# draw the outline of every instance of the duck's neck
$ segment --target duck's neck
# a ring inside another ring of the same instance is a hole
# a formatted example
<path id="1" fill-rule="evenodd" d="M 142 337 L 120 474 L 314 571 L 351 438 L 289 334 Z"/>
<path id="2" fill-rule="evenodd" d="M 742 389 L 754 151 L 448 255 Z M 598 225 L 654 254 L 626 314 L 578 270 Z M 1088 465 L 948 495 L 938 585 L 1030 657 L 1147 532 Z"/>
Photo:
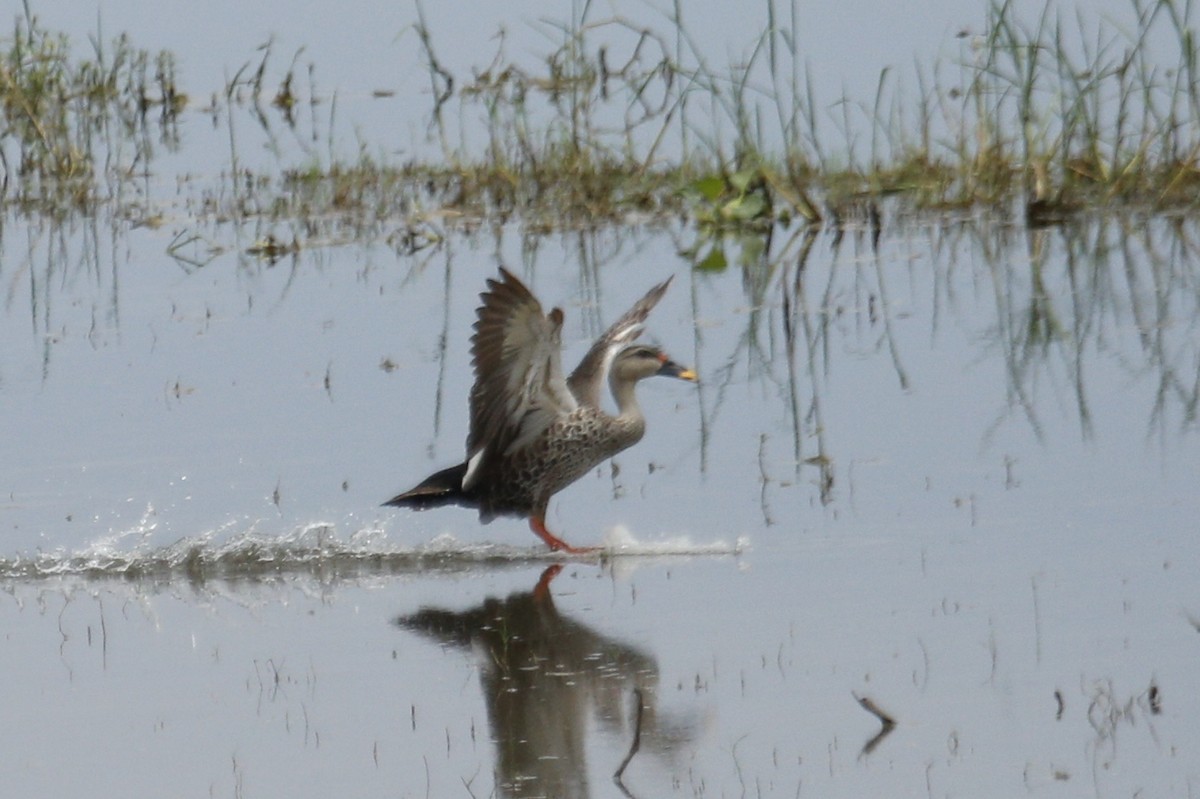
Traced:
<path id="1" fill-rule="evenodd" d="M 634 444 L 642 438 L 645 430 L 645 420 L 635 393 L 636 381 L 626 381 L 610 380 L 610 388 L 617 405 L 618 414 L 610 420 L 610 433 L 606 448 L 610 453 L 615 454 Z"/>
<path id="2" fill-rule="evenodd" d="M 641 423 L 644 419 L 642 412 L 638 403 L 635 390 L 637 381 L 633 380 L 623 380 L 611 379 L 610 388 L 618 409 L 618 418 L 627 422 Z"/>

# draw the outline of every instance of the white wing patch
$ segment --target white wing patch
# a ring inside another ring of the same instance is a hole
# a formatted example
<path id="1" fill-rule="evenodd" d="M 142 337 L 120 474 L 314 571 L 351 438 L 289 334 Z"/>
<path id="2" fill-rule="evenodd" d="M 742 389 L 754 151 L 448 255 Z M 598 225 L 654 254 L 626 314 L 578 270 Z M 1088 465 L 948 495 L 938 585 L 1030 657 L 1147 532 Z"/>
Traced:
<path id="1" fill-rule="evenodd" d="M 468 459 L 468 466 L 462 482 L 462 490 L 466 491 L 472 486 L 477 475 L 478 470 L 484 459 L 486 448 L 481 448 Z"/>

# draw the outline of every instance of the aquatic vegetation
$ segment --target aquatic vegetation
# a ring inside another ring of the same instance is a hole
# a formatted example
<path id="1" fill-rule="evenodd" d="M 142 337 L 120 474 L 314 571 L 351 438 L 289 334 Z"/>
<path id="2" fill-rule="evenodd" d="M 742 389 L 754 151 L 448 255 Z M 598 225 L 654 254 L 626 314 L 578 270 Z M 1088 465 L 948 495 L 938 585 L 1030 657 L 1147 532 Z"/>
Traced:
<path id="1" fill-rule="evenodd" d="M 917 92 L 907 91 L 890 68 L 881 72 L 873 103 L 842 96 L 829 104 L 816 97 L 808 67 L 797 50 L 801 13 L 768 0 L 769 24 L 747 60 L 722 72 L 690 40 L 682 6 L 676 3 L 666 31 L 650 30 L 622 18 L 592 19 L 592 4 L 584 4 L 577 18 L 557 29 L 562 41 L 535 75 L 505 59 L 502 45 L 491 65 L 464 82 L 446 72 L 432 47 L 437 37 L 418 23 L 435 95 L 432 128 L 442 145 L 446 163 L 471 180 L 457 182 L 467 198 L 495 180 L 526 188 L 509 207 L 533 216 L 582 210 L 588 218 L 614 219 L 651 209 L 687 214 L 698 226 L 732 228 L 797 218 L 810 223 L 859 216 L 863 208 L 896 197 L 903 211 L 924 212 L 966 208 L 1007 211 L 1016 200 L 1032 225 L 1058 221 L 1076 209 L 1122 203 L 1161 208 L 1195 206 L 1200 179 L 1200 77 L 1190 4 L 1133 2 L 1137 26 L 1127 33 L 1104 21 L 1065 18 L 1049 3 L 1032 29 L 1019 19 L 1011 1 L 991 5 L 980 34 L 962 33 L 959 59 L 915 67 Z M 484 146 L 454 145 L 449 119 L 482 120 L 488 129 Z"/>
<path id="2" fill-rule="evenodd" d="M 146 169 L 155 154 L 150 132 L 157 128 L 159 140 L 167 147 L 178 146 L 176 122 L 188 99 L 176 86 L 174 58 L 167 50 L 154 53 L 134 47 L 123 34 L 108 44 L 94 38 L 92 57 L 75 58 L 65 35 L 45 30 L 33 15 L 16 20 L 11 38 L 0 47 L 0 104 L 5 122 L 0 132 L 0 165 L 4 172 L 0 196 L 20 206 L 51 214 L 76 208 L 87 209 L 103 197 L 119 193 L 118 185 Z"/>
<path id="3" fill-rule="evenodd" d="M 691 37 L 684 6 L 678 2 L 654 25 L 602 13 L 586 1 L 564 22 L 537 22 L 551 47 L 538 63 L 508 56 L 503 30 L 491 61 L 461 76 L 447 69 L 419 2 L 413 27 L 429 78 L 428 141 L 440 155 L 394 163 L 364 142 L 350 159 L 332 143 L 324 156 L 309 152 L 272 172 L 250 173 L 242 162 L 234 116 L 248 111 L 276 150 L 270 112 L 294 130 L 300 110 L 327 102 L 331 129 L 338 102 L 298 86 L 299 51 L 274 85 L 270 41 L 236 73 L 202 113 L 229 126 L 228 189 L 210 191 L 190 212 L 223 220 L 252 217 L 317 219 L 352 236 L 388 228 L 457 219 L 503 222 L 514 217 L 534 231 L 620 222 L 686 218 L 706 233 L 792 222 L 841 224 L 879 214 L 883 202 L 901 213 L 938 213 L 968 209 L 1021 214 L 1031 226 L 1061 222 L 1077 211 L 1124 203 L 1153 209 L 1194 208 L 1200 193 L 1200 62 L 1191 3 L 1131 0 L 1134 23 L 1129 30 L 1079 12 L 1072 18 L 1051 1 L 1031 24 L 1018 15 L 1011 0 L 991 4 L 977 33 L 961 32 L 958 57 L 927 62 L 918 57 L 908 80 L 895 67 L 881 70 L 873 98 L 820 97 L 798 44 L 805 19 L 796 4 L 764 0 L 768 24 L 742 61 L 721 68 Z M 173 55 L 137 49 L 123 35 L 107 46 L 95 37 L 91 57 L 74 57 L 67 39 L 26 16 L 0 46 L 0 102 L 8 124 L 0 134 L 4 200 L 51 209 L 86 208 L 102 197 L 123 201 L 122 186 L 150 169 L 154 137 L 174 149 L 187 96 L 177 85 Z M 434 234 L 411 237 L 413 248 L 437 243 Z"/>

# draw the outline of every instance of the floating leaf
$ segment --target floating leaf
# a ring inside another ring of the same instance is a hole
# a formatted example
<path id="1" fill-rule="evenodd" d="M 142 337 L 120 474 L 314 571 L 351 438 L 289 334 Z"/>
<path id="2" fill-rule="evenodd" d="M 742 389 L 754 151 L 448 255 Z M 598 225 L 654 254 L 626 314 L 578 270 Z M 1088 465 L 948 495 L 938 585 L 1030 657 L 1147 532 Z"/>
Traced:
<path id="1" fill-rule="evenodd" d="M 728 262 L 722 247 L 715 243 L 705 258 L 696 264 L 696 269 L 703 271 L 722 271 L 728 266 Z"/>
<path id="2" fill-rule="evenodd" d="M 766 200 L 758 193 L 741 196 L 726 204 L 722 210 L 723 216 L 728 220 L 743 222 L 752 220 L 764 215 L 766 208 Z"/>
<path id="3" fill-rule="evenodd" d="M 745 193 L 754 179 L 758 176 L 759 172 L 757 169 L 749 169 L 737 172 L 732 175 L 729 180 L 730 185 L 736 190 L 741 193 Z"/>
<path id="4" fill-rule="evenodd" d="M 698 179 L 691 184 L 691 188 L 702 196 L 702 197 L 710 202 L 716 202 L 724 192 L 725 188 L 725 181 L 719 176 L 715 175 L 711 175 L 706 177 Z"/>

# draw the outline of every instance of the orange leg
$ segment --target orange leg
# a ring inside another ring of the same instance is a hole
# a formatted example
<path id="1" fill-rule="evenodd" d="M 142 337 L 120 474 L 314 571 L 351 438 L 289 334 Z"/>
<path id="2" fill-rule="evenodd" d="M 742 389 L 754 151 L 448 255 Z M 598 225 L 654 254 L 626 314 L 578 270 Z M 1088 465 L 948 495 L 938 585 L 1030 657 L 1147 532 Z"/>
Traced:
<path id="1" fill-rule="evenodd" d="M 540 538 L 554 551 L 563 551 L 570 554 L 583 554 L 598 551 L 599 547 L 590 547 L 578 548 L 566 543 L 548 530 L 545 526 L 543 517 L 538 516 L 531 516 L 529 522 L 531 530 Z"/>

